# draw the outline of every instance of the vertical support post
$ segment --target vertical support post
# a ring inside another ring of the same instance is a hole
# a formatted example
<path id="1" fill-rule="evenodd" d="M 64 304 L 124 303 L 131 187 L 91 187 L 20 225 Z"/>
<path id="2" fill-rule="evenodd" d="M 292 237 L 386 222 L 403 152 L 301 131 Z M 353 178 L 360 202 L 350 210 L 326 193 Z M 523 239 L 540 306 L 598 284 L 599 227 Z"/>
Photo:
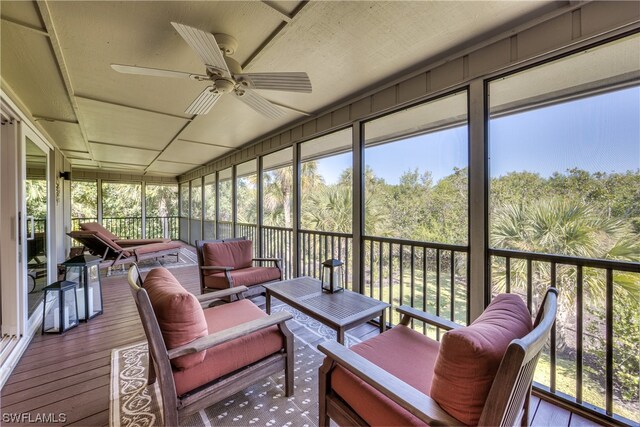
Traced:
<path id="1" fill-rule="evenodd" d="M 262 231 L 263 223 L 263 156 L 257 156 L 257 181 L 256 185 L 257 189 L 257 232 L 256 239 L 257 251 L 258 257 L 263 257 Z"/>
<path id="2" fill-rule="evenodd" d="M 188 184 L 188 193 L 187 197 L 188 195 L 187 201 L 188 199 L 187 216 L 187 243 L 191 244 L 191 225 L 192 209 L 191 188 L 191 182 L 189 179 Z"/>
<path id="3" fill-rule="evenodd" d="M 104 223 L 103 222 L 103 212 L 102 191 L 102 179 L 98 178 L 96 182 L 97 200 L 97 222 L 100 224 Z"/>
<path id="4" fill-rule="evenodd" d="M 236 181 L 237 177 L 237 169 L 236 165 L 232 165 L 232 175 L 231 179 L 232 189 L 232 199 L 231 203 L 232 211 L 232 237 L 238 237 L 236 232 L 237 222 L 237 185 Z"/>
<path id="5" fill-rule="evenodd" d="M 219 205 L 220 207 L 219 198 L 219 171 L 215 171 L 215 176 L 214 191 L 215 197 L 215 220 L 214 239 L 218 239 L 220 234 L 219 230 L 220 226 L 219 224 L 220 220 L 219 215 Z"/>
<path id="6" fill-rule="evenodd" d="M 146 238 L 146 181 L 143 180 L 141 183 L 141 238 L 144 239 Z"/>
<path id="7" fill-rule="evenodd" d="M 200 177 L 201 183 L 201 194 L 200 201 L 201 199 L 200 214 L 200 239 L 204 240 L 205 236 L 204 234 L 205 224 L 205 205 L 206 207 L 205 198 L 205 175 Z"/>
<path id="8" fill-rule="evenodd" d="M 487 221 L 488 174 L 487 155 L 488 142 L 486 93 L 487 88 L 483 79 L 475 79 L 469 86 L 468 100 L 469 116 L 468 120 L 469 126 L 469 258 L 468 262 L 469 268 L 468 323 L 474 320 L 484 311 L 489 285 L 487 278 L 488 268 L 487 243 L 486 239 Z"/>
<path id="9" fill-rule="evenodd" d="M 292 178 L 293 188 L 293 202 L 292 217 L 293 215 L 292 230 L 293 237 L 292 242 L 292 253 L 293 275 L 295 277 L 299 277 L 300 273 L 300 238 L 299 234 L 300 224 L 301 198 L 301 181 L 302 177 L 301 170 L 300 144 L 294 143 L 292 147 L 293 160 L 292 169 L 293 174 Z"/>
<path id="10" fill-rule="evenodd" d="M 352 271 L 353 277 L 352 290 L 355 292 L 363 292 L 362 279 L 364 276 L 364 265 L 362 258 L 363 249 L 364 213 L 364 167 L 363 163 L 364 157 L 364 145 L 362 141 L 363 125 L 360 121 L 355 121 L 352 127 L 352 199 L 353 203 L 352 210 L 352 238 L 353 242 L 352 259 Z"/>

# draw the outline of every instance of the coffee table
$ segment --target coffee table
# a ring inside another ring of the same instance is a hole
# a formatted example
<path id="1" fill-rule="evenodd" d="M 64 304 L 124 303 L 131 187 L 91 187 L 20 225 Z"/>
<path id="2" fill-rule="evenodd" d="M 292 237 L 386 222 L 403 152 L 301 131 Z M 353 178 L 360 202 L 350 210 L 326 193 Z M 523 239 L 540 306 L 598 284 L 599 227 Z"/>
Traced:
<path id="1" fill-rule="evenodd" d="M 380 318 L 380 332 L 384 332 L 386 325 L 386 310 L 390 304 L 347 290 L 333 294 L 322 292 L 320 280 L 309 277 L 300 277 L 292 279 L 263 285 L 266 290 L 266 310 L 269 315 L 271 311 L 271 298 L 274 297 L 331 328 L 337 331 L 337 340 L 340 344 L 344 344 L 344 337 L 345 331 L 378 317 Z"/>

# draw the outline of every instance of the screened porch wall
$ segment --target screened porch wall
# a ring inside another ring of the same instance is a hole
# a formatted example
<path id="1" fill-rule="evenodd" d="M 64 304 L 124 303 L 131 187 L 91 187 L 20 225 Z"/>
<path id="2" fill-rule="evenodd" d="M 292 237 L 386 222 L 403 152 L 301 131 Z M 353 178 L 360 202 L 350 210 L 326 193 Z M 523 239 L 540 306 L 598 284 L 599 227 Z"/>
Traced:
<path id="1" fill-rule="evenodd" d="M 343 236 L 339 233 L 307 231 L 302 228 L 300 222 L 300 200 L 296 201 L 290 246 L 294 253 L 292 275 L 318 275 L 316 259 L 308 262 L 306 256 L 318 258 L 339 254 L 347 261 L 348 288 L 378 297 L 387 280 L 391 283 L 399 277 L 400 286 L 395 288 L 401 295 L 390 296 L 391 301 L 406 302 L 419 308 L 426 305 L 424 292 L 418 292 L 419 281 L 414 273 L 419 268 L 435 270 L 436 311 L 461 323 L 475 319 L 489 301 L 491 290 L 485 283 L 490 274 L 486 260 L 490 259 L 486 227 L 486 142 L 486 81 L 508 71 L 532 66 L 638 31 L 640 11 L 637 6 L 617 2 L 615 7 L 591 3 L 570 5 L 563 11 L 524 25 L 475 47 L 443 59 L 435 58 L 428 67 L 397 80 L 381 89 L 339 106 L 266 139 L 251 143 L 240 151 L 178 177 L 181 182 L 228 168 L 288 147 L 293 147 L 294 176 L 299 184 L 299 144 L 346 128 L 353 129 L 353 151 L 354 189 L 353 232 Z M 364 233 L 363 185 L 364 144 L 362 134 L 362 123 L 418 103 L 422 100 L 430 100 L 461 90 L 468 90 L 469 132 L 469 239 L 467 245 L 429 244 L 398 239 L 381 239 Z M 567 403 L 624 423 L 611 409 L 611 404 L 598 408 L 584 406 L 580 400 L 557 392 L 546 384 L 537 390 L 562 398 Z M 411 271 L 411 282 L 402 284 L 403 272 Z M 378 262 L 384 255 L 390 260 L 386 263 Z M 557 374 L 553 365 L 552 376 Z"/>

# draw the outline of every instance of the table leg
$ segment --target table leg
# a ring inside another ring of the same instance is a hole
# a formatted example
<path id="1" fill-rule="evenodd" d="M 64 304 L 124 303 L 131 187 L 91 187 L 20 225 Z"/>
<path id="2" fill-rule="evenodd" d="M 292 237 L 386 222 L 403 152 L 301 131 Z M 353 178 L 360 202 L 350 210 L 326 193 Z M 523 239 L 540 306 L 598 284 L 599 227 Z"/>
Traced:
<path id="1" fill-rule="evenodd" d="M 380 323 L 379 327 L 380 329 L 380 333 L 381 333 L 385 332 L 386 328 L 386 309 L 383 309 L 381 313 L 380 319 Z"/>
<path id="2" fill-rule="evenodd" d="M 345 332 L 343 328 L 338 328 L 337 333 L 337 342 L 344 345 Z"/>
<path id="3" fill-rule="evenodd" d="M 269 291 L 267 289 L 265 297 L 266 299 L 266 312 L 267 314 L 271 314 L 271 295 Z"/>

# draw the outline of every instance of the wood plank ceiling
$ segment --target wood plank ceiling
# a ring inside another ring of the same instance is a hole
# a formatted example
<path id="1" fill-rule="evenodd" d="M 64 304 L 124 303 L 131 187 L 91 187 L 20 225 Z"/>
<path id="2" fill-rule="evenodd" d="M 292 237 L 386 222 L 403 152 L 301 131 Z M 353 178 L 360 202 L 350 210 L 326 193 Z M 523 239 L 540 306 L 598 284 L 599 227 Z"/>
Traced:
<path id="1" fill-rule="evenodd" d="M 303 119 L 304 115 L 287 108 L 284 118 L 270 121 L 230 96 L 224 96 L 207 115 L 191 116 L 183 113 L 208 83 L 188 80 L 120 74 L 109 68 L 114 63 L 201 73 L 205 70 L 199 59 L 169 23 L 178 22 L 213 33 L 225 33 L 236 37 L 240 45 L 233 56 L 247 72 L 307 71 L 313 86 L 312 94 L 260 91 L 265 98 L 308 114 L 316 113 L 440 56 L 469 45 L 564 4 L 560 2 L 516 1 L 459 2 L 453 1 L 358 1 L 348 2 L 308 1 L 111 2 L 107 1 L 1 1 L 1 88 L 19 99 L 39 125 L 53 139 L 76 168 L 175 176 L 208 162 L 262 136 Z"/>

